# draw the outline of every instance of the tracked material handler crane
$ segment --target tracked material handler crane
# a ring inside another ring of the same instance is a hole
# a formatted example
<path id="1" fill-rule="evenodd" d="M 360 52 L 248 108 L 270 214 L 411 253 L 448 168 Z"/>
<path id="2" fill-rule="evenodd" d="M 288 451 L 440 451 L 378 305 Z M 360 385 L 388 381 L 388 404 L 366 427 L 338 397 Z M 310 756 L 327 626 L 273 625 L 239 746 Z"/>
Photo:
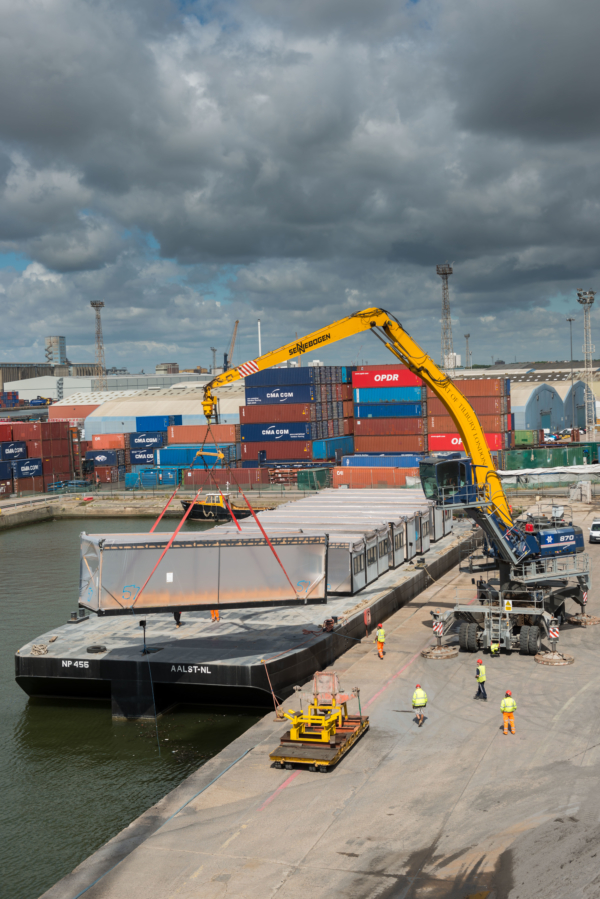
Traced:
<path id="1" fill-rule="evenodd" d="M 445 508 L 462 509 L 482 530 L 485 536 L 484 551 L 485 562 L 477 568 L 479 573 L 494 572 L 487 581 L 480 577 L 477 584 L 478 605 L 457 605 L 455 609 L 439 615 L 447 633 L 457 618 L 461 621 L 459 638 L 462 648 L 474 652 L 493 643 L 533 655 L 540 647 L 541 635 L 564 616 L 565 602 L 570 598 L 584 609 L 590 582 L 590 567 L 580 528 L 557 521 L 555 526 L 528 530 L 514 520 L 475 412 L 458 387 L 413 340 L 394 316 L 381 308 L 369 308 L 349 316 L 271 352 L 222 373 L 205 386 L 203 408 L 208 421 L 213 418 L 216 406 L 214 389 L 369 329 L 382 341 L 389 351 L 424 382 L 442 402 L 455 423 L 469 458 L 426 458 L 420 464 L 421 480 L 426 497 Z"/>

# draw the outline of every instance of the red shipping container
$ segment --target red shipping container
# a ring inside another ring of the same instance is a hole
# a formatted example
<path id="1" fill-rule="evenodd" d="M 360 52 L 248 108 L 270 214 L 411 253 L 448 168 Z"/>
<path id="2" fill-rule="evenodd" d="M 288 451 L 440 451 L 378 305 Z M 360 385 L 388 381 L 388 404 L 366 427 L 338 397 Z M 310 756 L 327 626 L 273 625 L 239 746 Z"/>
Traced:
<path id="1" fill-rule="evenodd" d="M 242 460 L 258 460 L 258 452 L 262 450 L 266 450 L 267 456 L 267 461 L 278 460 L 298 460 L 305 459 L 312 460 L 312 441 L 269 441 L 250 443 L 241 443 L 241 450 Z"/>
<path id="2" fill-rule="evenodd" d="M 70 441 L 69 437 L 57 439 L 53 437 L 52 440 L 52 455 L 57 455 L 64 456 L 70 454 Z"/>
<path id="3" fill-rule="evenodd" d="M 13 439 L 13 425 L 10 423 L 0 423 L 0 442 L 11 442 Z"/>
<path id="4" fill-rule="evenodd" d="M 50 443 L 42 440 L 26 440 L 27 452 L 27 458 L 37 458 L 50 455 Z"/>
<path id="5" fill-rule="evenodd" d="M 510 421 L 508 416 L 504 415 L 478 415 L 478 420 L 481 427 L 486 433 L 497 433 L 510 430 Z M 428 434 L 434 434 L 439 433 L 444 434 L 459 433 L 450 415 L 442 416 L 428 416 L 427 420 Z"/>
<path id="6" fill-rule="evenodd" d="M 413 418 L 355 419 L 354 434 L 362 436 L 382 436 L 405 435 L 423 435 L 426 431 L 426 418 Z"/>
<path id="7" fill-rule="evenodd" d="M 47 476 L 53 474 L 71 474 L 71 462 L 70 457 L 48 457 L 46 458 L 42 458 L 42 468 L 44 476 Z"/>
<path id="8" fill-rule="evenodd" d="M 344 418 L 343 421 L 343 434 L 344 436 L 348 435 L 352 435 L 354 432 L 354 418 Z"/>
<path id="9" fill-rule="evenodd" d="M 94 478 L 100 483 L 113 483 L 118 481 L 118 467 L 95 467 L 94 472 Z"/>
<path id="10" fill-rule="evenodd" d="M 306 421 L 311 420 L 311 413 L 314 409 L 314 404 L 305 403 L 305 404 L 242 406 L 239 410 L 241 424 L 263 423 L 292 422 Z"/>
<path id="11" fill-rule="evenodd" d="M 43 476 L 21 478 L 14 480 L 14 492 L 20 495 L 24 494 L 39 493 L 44 492 L 44 481 Z"/>
<path id="12" fill-rule="evenodd" d="M 68 439 L 70 426 L 68 421 L 53 421 L 45 423 L 45 427 L 49 429 L 51 438 L 52 440 L 59 439 Z M 45 436 L 45 432 L 43 427 L 42 431 L 42 435 Z"/>
<path id="13" fill-rule="evenodd" d="M 354 404 L 352 400 L 344 400 L 343 403 L 343 417 L 348 418 L 353 417 L 354 413 Z"/>
<path id="14" fill-rule="evenodd" d="M 85 453 L 92 450 L 92 442 L 87 440 L 81 440 L 79 446 L 80 444 L 80 451 L 83 457 Z"/>
<path id="15" fill-rule="evenodd" d="M 10 495 L 13 491 L 13 485 L 12 479 L 7 480 L 0 480 L 0 495 L 5 495 L 3 496 Z"/>
<path id="16" fill-rule="evenodd" d="M 489 397 L 472 397 L 467 400 L 477 415 L 498 415 L 510 413 L 510 397 L 500 396 L 491 396 Z M 427 414 L 430 415 L 448 416 L 448 411 L 443 402 L 438 397 L 432 397 L 427 399 Z M 458 386 L 460 390 L 460 384 Z"/>
<path id="17" fill-rule="evenodd" d="M 167 433 L 167 438 L 168 444 L 200 444 L 206 441 L 211 443 L 215 441 L 219 444 L 228 444 L 240 442 L 240 426 L 226 424 L 216 425 L 214 424 L 210 426 L 210 433 L 206 425 L 184 426 L 169 426 Z"/>
<path id="18" fill-rule="evenodd" d="M 351 384 L 343 384 L 339 386 L 341 386 L 342 390 L 341 401 L 353 401 L 353 389 Z"/>
<path id="19" fill-rule="evenodd" d="M 17 441 L 38 440 L 42 438 L 42 422 L 26 423 L 19 423 L 15 422 L 12 427 L 13 431 L 13 440 Z"/>
<path id="20" fill-rule="evenodd" d="M 198 487 L 206 485 L 208 493 L 213 491 L 215 482 L 223 487 L 229 484 L 229 490 L 235 495 L 237 485 L 244 487 L 269 483 L 269 474 L 267 468 L 255 469 L 235 469 L 234 471 L 221 469 L 210 472 L 196 470 L 185 472 L 184 485 L 188 485 Z"/>
<path id="21" fill-rule="evenodd" d="M 129 433 L 126 434 L 103 434 L 93 435 L 92 440 L 92 447 L 94 450 L 101 449 L 129 449 L 130 441 Z"/>
<path id="22" fill-rule="evenodd" d="M 352 374 L 352 387 L 356 388 L 385 387 L 422 386 L 423 382 L 421 378 L 411 372 L 403 366 L 392 366 L 389 368 L 371 368 L 369 365 L 368 370 L 354 371 Z"/>
<path id="23" fill-rule="evenodd" d="M 332 469 L 332 484 L 333 488 L 345 485 L 352 489 L 402 486 L 406 486 L 406 474 L 412 470 L 376 467 L 372 468 L 360 467 L 344 467 Z"/>
<path id="24" fill-rule="evenodd" d="M 445 434 L 432 434 L 428 435 L 428 445 L 429 453 L 433 454 L 438 451 L 464 450 L 462 439 L 456 434 L 449 433 Z M 485 433 L 485 437 L 489 450 L 497 450 L 509 448 L 506 442 L 510 440 L 510 435 L 500 433 L 494 434 Z"/>
<path id="25" fill-rule="evenodd" d="M 503 378 L 488 378 L 474 379 L 456 379 L 455 383 L 457 388 L 465 397 L 484 396 L 504 396 L 508 394 L 510 389 L 510 383 L 509 379 Z M 428 386 L 427 391 L 427 397 L 435 397 L 433 391 Z"/>
<path id="26" fill-rule="evenodd" d="M 327 436 L 330 438 L 334 437 L 334 423 L 332 419 L 331 419 L 327 421 Z"/>
<path id="27" fill-rule="evenodd" d="M 373 436 L 356 436 L 356 433 L 354 439 L 355 452 L 378 453 L 402 453 L 423 452 L 427 451 L 426 437 L 422 435 Z"/>

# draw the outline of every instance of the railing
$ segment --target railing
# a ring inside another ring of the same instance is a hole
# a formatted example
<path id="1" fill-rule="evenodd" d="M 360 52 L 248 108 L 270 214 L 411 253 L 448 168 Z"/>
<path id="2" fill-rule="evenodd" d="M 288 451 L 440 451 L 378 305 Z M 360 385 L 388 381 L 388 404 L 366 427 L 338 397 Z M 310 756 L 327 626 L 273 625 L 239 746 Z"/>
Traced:
<path id="1" fill-rule="evenodd" d="M 464 507 L 483 506 L 491 504 L 491 485 L 487 484 L 448 486 L 438 488 L 437 499 L 437 504 L 444 506 Z"/>
<path id="2" fill-rule="evenodd" d="M 585 553 L 561 556 L 532 560 L 513 566 L 511 573 L 514 579 L 522 581 L 533 581 L 553 577 L 571 577 L 589 573 L 590 569 L 589 556 Z"/>

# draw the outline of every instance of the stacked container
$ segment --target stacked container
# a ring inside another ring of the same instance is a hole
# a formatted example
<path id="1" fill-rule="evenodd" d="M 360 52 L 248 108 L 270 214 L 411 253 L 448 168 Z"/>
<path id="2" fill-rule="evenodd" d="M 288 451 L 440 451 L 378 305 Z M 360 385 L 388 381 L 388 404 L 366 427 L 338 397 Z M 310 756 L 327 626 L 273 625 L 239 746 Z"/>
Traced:
<path id="1" fill-rule="evenodd" d="M 489 450 L 498 451 L 510 449 L 512 444 L 512 432 L 510 398 L 510 380 L 506 378 L 496 378 L 468 379 L 455 379 L 456 386 L 467 399 L 474 411 L 484 432 Z M 454 423 L 441 401 L 436 397 L 431 389 L 427 387 L 427 424 L 429 452 L 464 450 L 464 446 Z"/>
<path id="2" fill-rule="evenodd" d="M 277 462 L 331 461 L 342 453 L 352 453 L 354 448 L 352 407 L 351 368 L 339 366 L 310 366 L 294 368 L 271 369 L 248 376 L 245 383 L 246 405 L 240 408 L 241 455 L 243 465 L 255 466 L 262 457 L 266 463 Z"/>
<path id="3" fill-rule="evenodd" d="M 13 408 L 19 406 L 19 397 L 18 392 L 14 391 L 0 391 L 0 408 Z"/>
<path id="4" fill-rule="evenodd" d="M 390 465 L 405 467 L 401 458 L 406 458 L 406 468 L 415 468 L 415 454 L 427 453 L 426 404 L 426 392 L 421 379 L 401 365 L 363 366 L 352 373 L 355 417 L 355 451 L 357 455 L 366 454 L 367 462 L 362 464 L 368 466 L 368 457 L 372 455 L 390 454 L 396 458 Z M 380 460 L 373 467 L 381 467 Z"/>
<path id="5" fill-rule="evenodd" d="M 18 493 L 31 492 L 42 492 L 52 484 L 70 480 L 73 476 L 73 465 L 69 425 L 65 422 L 50 422 L 16 423 L 0 426 L 0 437 L 8 437 L 7 428 L 11 429 L 12 440 L 0 442 L 0 459 L 10 461 L 14 492 Z M 5 483 L 5 493 L 9 489 Z"/>

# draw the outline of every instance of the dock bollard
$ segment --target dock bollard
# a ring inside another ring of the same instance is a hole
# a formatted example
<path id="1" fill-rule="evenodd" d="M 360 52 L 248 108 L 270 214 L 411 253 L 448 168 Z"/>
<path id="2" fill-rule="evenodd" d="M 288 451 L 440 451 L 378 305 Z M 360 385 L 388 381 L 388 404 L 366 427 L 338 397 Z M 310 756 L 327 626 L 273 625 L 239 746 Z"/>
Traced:
<path id="1" fill-rule="evenodd" d="M 539 664 L 554 666 L 564 666 L 573 664 L 574 657 L 560 653 L 557 649 L 557 644 L 559 637 L 559 626 L 557 618 L 552 618 L 548 628 L 548 633 L 551 649 L 547 652 L 541 652 L 535 655 L 535 661 Z"/>

